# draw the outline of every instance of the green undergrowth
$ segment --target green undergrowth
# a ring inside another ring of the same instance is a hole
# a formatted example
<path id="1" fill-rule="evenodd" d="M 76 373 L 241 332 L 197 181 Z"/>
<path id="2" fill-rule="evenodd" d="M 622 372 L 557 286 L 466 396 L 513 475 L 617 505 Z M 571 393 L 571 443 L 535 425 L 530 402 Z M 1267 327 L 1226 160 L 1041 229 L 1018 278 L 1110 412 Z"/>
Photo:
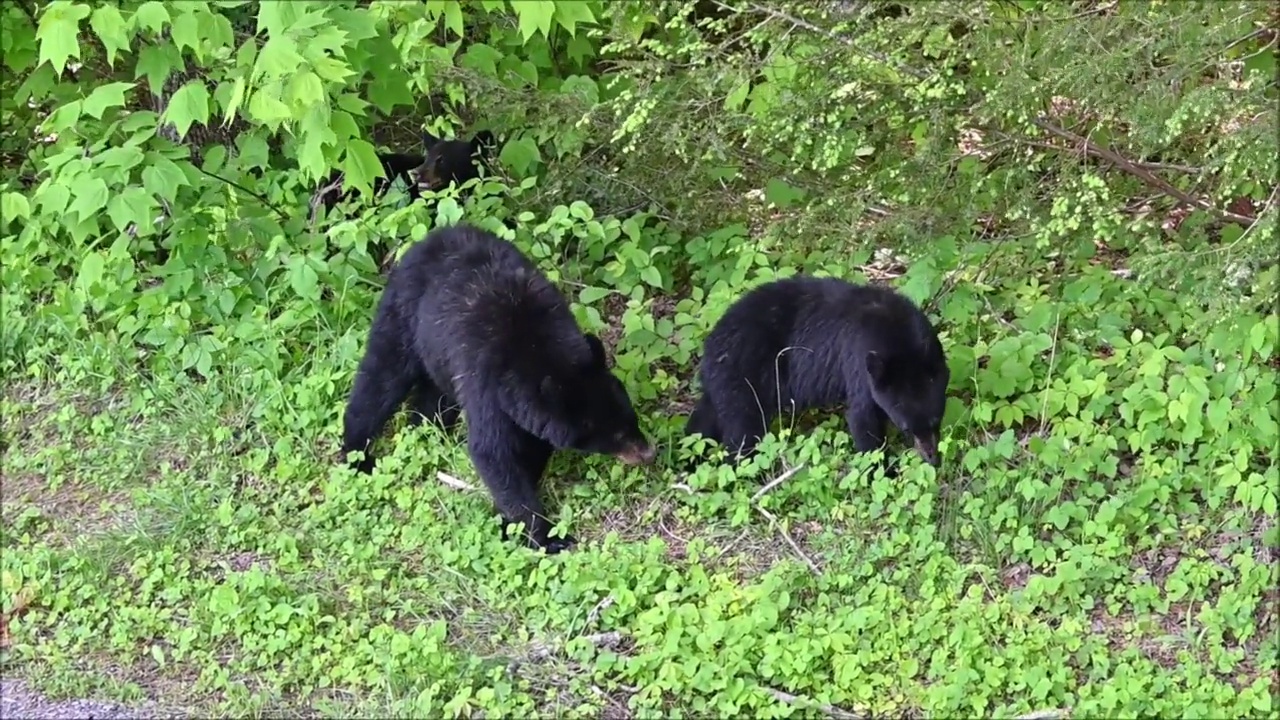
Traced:
<path id="1" fill-rule="evenodd" d="M 1054 708 L 1078 717 L 1258 717 L 1274 713 L 1277 478 L 1274 365 L 1279 338 L 1273 315 L 1207 316 L 1171 293 L 1085 263 L 1052 281 L 956 282 L 936 303 L 953 377 L 943 441 L 947 462 L 937 473 L 894 444 L 906 464 L 898 479 L 882 477 L 873 458 L 854 456 L 838 413 L 782 422 L 759 460 L 735 472 L 712 456 L 689 475 L 673 470 L 691 448 L 678 435 L 698 340 L 739 288 L 774 274 L 751 255 L 742 279 L 690 275 L 691 292 L 664 315 L 651 309 L 664 295 L 644 291 L 643 269 L 562 265 L 520 231 L 520 242 L 563 281 L 604 290 L 576 307 L 585 325 L 624 328 L 611 339 L 619 368 L 664 456 L 655 469 L 627 469 L 607 459 L 563 454 L 553 462 L 546 485 L 557 519 L 583 542 L 572 552 L 548 558 L 504 542 L 460 438 L 429 426 L 387 432 L 378 471 L 361 477 L 334 463 L 341 414 L 377 288 L 320 301 L 289 333 L 255 307 L 262 328 L 243 338 L 207 317 L 210 359 L 165 369 L 181 352 L 142 359 L 113 342 L 123 315 L 148 312 L 145 300 L 69 327 L 56 304 L 93 300 L 80 287 L 27 314 L 25 344 L 6 349 L 3 595 L 10 637 L 3 664 L 56 694 L 92 691 L 210 713 L 334 716 L 505 716 L 808 715 L 828 705 L 855 713 L 1001 717 Z M 962 260 L 944 247 L 898 284 L 935 289 Z M 633 242 L 672 243 L 689 253 L 705 242 L 655 233 Z M 263 297 L 308 290 L 283 271 Z M 840 270 L 829 257 L 791 259 L 797 270 Z"/>

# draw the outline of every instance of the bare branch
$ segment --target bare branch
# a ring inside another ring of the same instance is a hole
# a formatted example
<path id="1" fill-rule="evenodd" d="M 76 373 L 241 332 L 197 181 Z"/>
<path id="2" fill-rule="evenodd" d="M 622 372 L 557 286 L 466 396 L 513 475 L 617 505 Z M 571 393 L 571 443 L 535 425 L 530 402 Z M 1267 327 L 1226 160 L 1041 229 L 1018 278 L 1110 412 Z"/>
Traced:
<path id="1" fill-rule="evenodd" d="M 1218 208 L 1203 198 L 1197 198 L 1175 187 L 1145 168 L 1107 148 L 1100 146 L 1088 139 L 1051 123 L 1043 118 L 1036 118 L 1031 121 L 1038 127 L 1055 136 L 1079 146 L 1081 151 L 1110 162 L 1126 172 L 1139 178 L 1151 186 L 1184 203 L 1237 222 L 1248 224 L 1254 222 L 1254 217 L 1246 216 Z"/>

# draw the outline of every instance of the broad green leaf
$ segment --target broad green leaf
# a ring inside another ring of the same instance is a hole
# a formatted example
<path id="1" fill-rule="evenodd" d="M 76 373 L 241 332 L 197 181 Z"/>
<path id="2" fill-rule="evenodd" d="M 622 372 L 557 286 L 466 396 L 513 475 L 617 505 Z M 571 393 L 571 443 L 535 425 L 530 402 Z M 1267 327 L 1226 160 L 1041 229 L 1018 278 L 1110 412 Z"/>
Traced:
<path id="1" fill-rule="evenodd" d="M 444 24 L 445 28 L 452 31 L 456 36 L 461 37 L 464 35 L 464 25 L 463 14 L 458 0 L 445 0 L 443 4 L 444 16 Z"/>
<path id="2" fill-rule="evenodd" d="M 198 60 L 204 61 L 201 45 L 201 30 L 202 14 L 198 9 L 181 13 L 173 22 L 170 34 L 176 49 L 180 52 L 186 47 L 190 47 Z"/>
<path id="3" fill-rule="evenodd" d="M 467 49 L 458 59 L 458 67 L 477 70 L 488 76 L 493 76 L 497 74 L 497 66 L 504 56 L 502 52 L 486 44 L 478 42 L 469 45 Z"/>
<path id="4" fill-rule="evenodd" d="M 271 37 L 262 47 L 255 63 L 251 81 L 256 81 L 261 78 L 281 78 L 293 74 L 305 60 L 298 52 L 297 44 L 293 39 L 287 36 Z"/>
<path id="5" fill-rule="evenodd" d="M 542 159 L 536 143 L 532 138 L 525 136 L 506 143 L 499 155 L 500 161 L 517 175 L 522 176 L 528 175 L 535 164 Z"/>
<path id="6" fill-rule="evenodd" d="M 65 104 L 52 113 L 42 124 L 41 128 L 48 132 L 62 133 L 74 127 L 80 118 L 83 107 L 83 101 L 77 100 Z"/>
<path id="7" fill-rule="evenodd" d="M 293 75 L 289 85 L 289 93 L 291 102 L 295 109 L 306 109 L 315 104 L 325 102 L 327 98 L 322 81 L 314 72 L 304 71 Z"/>
<path id="8" fill-rule="evenodd" d="M 93 251 L 86 254 L 81 263 L 76 282 L 77 287 L 86 294 L 89 288 L 101 280 L 105 267 L 105 257 L 101 251 Z"/>
<path id="9" fill-rule="evenodd" d="M 579 75 L 573 75 L 565 79 L 559 90 L 563 93 L 575 95 L 582 99 L 589 101 L 593 105 L 599 103 L 599 88 L 595 81 L 590 77 Z"/>
<path id="10" fill-rule="evenodd" d="M 6 225 L 18 219 L 28 220 L 31 212 L 30 203 L 24 194 L 13 192 L 6 192 L 0 198 L 0 219 Z"/>
<path id="11" fill-rule="evenodd" d="M 575 34 L 576 26 L 581 23 L 590 24 L 594 23 L 595 19 L 589 3 L 575 0 L 576 1 L 563 1 L 554 3 L 555 9 L 555 19 L 571 36 Z"/>
<path id="12" fill-rule="evenodd" d="M 346 186 L 358 188 L 363 193 L 372 193 L 372 181 L 384 172 L 373 145 L 365 140 L 357 138 L 351 140 L 346 149 L 342 166 Z"/>
<path id="13" fill-rule="evenodd" d="M 69 58 L 80 60 L 81 54 L 78 42 L 79 22 L 91 13 L 89 6 L 83 4 L 53 3 L 41 14 L 35 39 L 39 42 L 38 63 L 48 62 L 59 76 L 63 73 Z"/>
<path id="14" fill-rule="evenodd" d="M 792 186 L 784 181 L 777 178 L 772 178 L 766 184 L 764 191 L 766 200 L 781 209 L 787 209 L 805 196 L 803 190 Z"/>
<path id="15" fill-rule="evenodd" d="M 223 124 L 228 125 L 232 122 L 238 109 L 243 102 L 247 85 L 245 78 L 241 76 L 235 79 L 232 89 L 231 96 L 227 103 L 225 112 L 223 116 Z"/>
<path id="16" fill-rule="evenodd" d="M 158 207 L 152 195 L 143 189 L 135 186 L 126 188 L 120 193 L 113 195 L 107 205 L 107 213 L 113 224 L 118 231 L 123 231 L 132 223 L 139 227 L 145 227 L 153 222 L 153 209 Z"/>
<path id="17" fill-rule="evenodd" d="M 724 102 L 724 109 L 734 112 L 740 111 L 749 93 L 751 87 L 749 82 L 744 81 L 739 84 L 729 93 Z"/>
<path id="18" fill-rule="evenodd" d="M 106 52 L 108 64 L 113 67 L 117 53 L 121 51 L 128 51 L 130 47 L 130 39 L 126 22 L 116 7 L 112 5 L 103 4 L 93 11 L 90 21 L 90 26 L 101 41 Z"/>
<path id="19" fill-rule="evenodd" d="M 82 221 L 92 217 L 105 207 L 109 196 L 109 190 L 103 179 L 87 173 L 77 176 L 71 185 L 72 203 L 67 212 L 77 215 Z"/>
<path id="20" fill-rule="evenodd" d="M 171 22 L 170 16 L 163 3 L 156 0 L 149 0 L 138 7 L 134 17 L 136 25 L 141 28 L 146 28 L 157 34 L 162 33 L 165 23 Z"/>
<path id="21" fill-rule="evenodd" d="M 64 213 L 71 198 L 70 190 L 64 183 L 58 180 L 49 180 L 36 193 L 35 200 L 45 214 L 52 215 L 59 215 Z"/>
<path id="22" fill-rule="evenodd" d="M 609 289 L 589 286 L 584 288 L 579 294 L 579 303 L 583 305 L 590 305 L 605 297 L 609 296 L 613 291 Z"/>
<path id="23" fill-rule="evenodd" d="M 190 184 L 182 170 L 173 162 L 167 158 L 154 153 L 150 153 L 151 164 L 144 168 L 142 175 L 144 188 L 149 192 L 170 201 L 176 200 L 177 189 L 181 186 Z"/>
<path id="24" fill-rule="evenodd" d="M 116 168 L 124 170 L 129 170 L 144 162 L 144 153 L 136 146 L 121 145 L 109 148 L 97 155 L 96 159 L 98 168 Z"/>
<path id="25" fill-rule="evenodd" d="M 524 42 L 528 42 L 534 34 L 540 31 L 545 36 L 549 36 L 552 23 L 556 8 L 556 3 L 551 0 L 522 0 L 513 4 L 513 8 L 518 16 L 518 29 Z"/>
<path id="26" fill-rule="evenodd" d="M 164 85 L 175 64 L 175 56 L 176 51 L 170 43 L 161 45 L 145 45 L 139 53 L 138 60 L 135 69 L 134 79 L 146 76 L 151 94 L 157 96 L 162 94 Z"/>
<path id="27" fill-rule="evenodd" d="M 195 121 L 207 125 L 209 118 L 209 92 L 202 80 L 197 79 L 189 81 L 173 94 L 162 116 L 165 121 L 173 124 L 180 137 L 185 137 L 190 127 Z"/>
<path id="28" fill-rule="evenodd" d="M 94 89 L 88 98 L 83 99 L 83 113 L 99 120 L 107 108 L 124 106 L 126 101 L 124 93 L 136 87 L 136 83 L 117 82 L 102 85 Z"/>
<path id="29" fill-rule="evenodd" d="M 288 106 L 281 102 L 275 94 L 276 87 L 263 87 L 254 92 L 248 103 L 248 113 L 251 118 L 266 125 L 274 131 L 283 123 L 292 120 L 293 116 Z"/>

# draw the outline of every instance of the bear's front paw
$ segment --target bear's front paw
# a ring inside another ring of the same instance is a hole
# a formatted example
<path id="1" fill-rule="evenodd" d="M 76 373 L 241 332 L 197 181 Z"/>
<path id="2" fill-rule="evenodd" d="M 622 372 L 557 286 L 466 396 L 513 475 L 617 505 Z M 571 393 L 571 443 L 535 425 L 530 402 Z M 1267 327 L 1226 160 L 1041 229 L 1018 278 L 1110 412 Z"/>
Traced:
<path id="1" fill-rule="evenodd" d="M 577 544 L 576 538 L 570 535 L 564 537 L 548 538 L 542 548 L 546 554 L 551 555 L 570 549 Z"/>

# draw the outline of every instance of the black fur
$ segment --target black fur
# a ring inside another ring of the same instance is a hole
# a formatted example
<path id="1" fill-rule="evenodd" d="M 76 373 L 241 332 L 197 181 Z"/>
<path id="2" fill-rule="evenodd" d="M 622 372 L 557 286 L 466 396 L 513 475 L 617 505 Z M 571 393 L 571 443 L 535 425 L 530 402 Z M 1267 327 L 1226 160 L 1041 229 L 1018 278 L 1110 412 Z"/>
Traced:
<path id="1" fill-rule="evenodd" d="M 914 439 L 918 452 L 928 463 L 939 466 L 938 441 L 950 375 L 944 351 L 928 318 L 909 299 L 888 288 L 856 285 L 834 278 L 793 277 L 757 287 L 732 304 L 706 339 L 700 369 L 702 396 L 687 423 L 686 434 L 698 433 L 744 454 L 752 453 L 774 417 L 781 413 L 845 403 L 846 417 L 856 450 L 863 453 L 883 446 L 887 420 Z"/>
<path id="2" fill-rule="evenodd" d="M 630 464 L 652 462 L 656 452 L 641 431 L 625 388 L 611 372 L 600 339 L 579 329 L 562 294 L 514 245 L 478 228 L 458 226 L 437 229 L 409 250 L 393 270 L 379 304 L 345 413 L 343 453 L 361 449 L 367 454 L 359 469 L 367 473 L 374 465 L 369 445 L 407 395 L 413 412 L 452 427 L 462 411 L 467 415 L 469 453 L 500 514 L 509 522 L 524 521 L 527 543 L 554 553 L 573 544 L 573 538 L 548 539 L 550 526 L 536 492 L 541 475 L 555 448 L 613 455 Z"/>

